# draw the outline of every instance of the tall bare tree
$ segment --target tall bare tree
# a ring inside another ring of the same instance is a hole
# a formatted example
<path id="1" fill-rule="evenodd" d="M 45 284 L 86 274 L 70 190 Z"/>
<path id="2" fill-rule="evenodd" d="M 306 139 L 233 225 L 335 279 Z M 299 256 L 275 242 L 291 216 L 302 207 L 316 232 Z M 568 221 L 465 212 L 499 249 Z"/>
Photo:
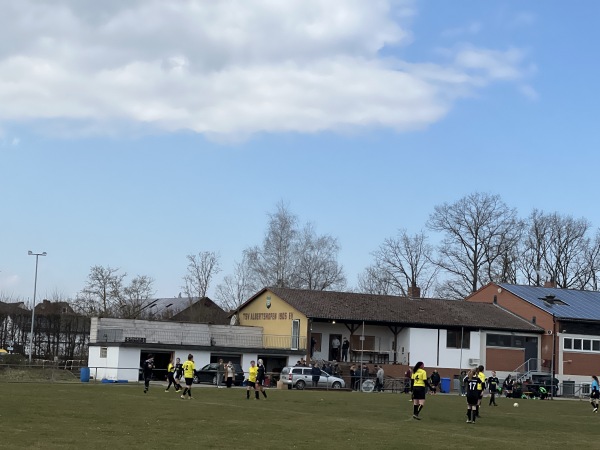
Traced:
<path id="1" fill-rule="evenodd" d="M 152 301 L 152 297 L 155 293 L 153 286 L 154 280 L 151 276 L 139 275 L 132 279 L 129 285 L 125 286 L 119 298 L 118 311 L 119 309 L 119 317 L 132 319 L 135 318 L 145 318 L 151 316 L 150 308 Z"/>
<path id="2" fill-rule="evenodd" d="M 236 262 L 233 275 L 229 275 L 225 276 L 222 282 L 216 288 L 216 299 L 221 307 L 227 311 L 236 311 L 254 293 L 250 287 L 249 280 L 249 268 L 245 258 L 240 262 Z"/>
<path id="3" fill-rule="evenodd" d="M 201 298 L 205 297 L 212 280 L 221 270 L 219 261 L 220 257 L 218 253 L 208 251 L 204 251 L 196 255 L 187 255 L 188 260 L 187 273 L 183 278 L 184 282 L 183 291 L 189 299 L 196 298 Z"/>
<path id="4" fill-rule="evenodd" d="M 473 193 L 452 204 L 445 203 L 434 208 L 427 225 L 431 230 L 443 233 L 444 237 L 438 249 L 436 264 L 448 275 L 439 292 L 443 296 L 460 299 L 475 291 L 482 285 L 493 280 L 494 274 L 498 272 L 497 265 L 501 262 L 503 253 L 511 252 L 511 247 L 517 240 L 514 236 L 515 231 L 520 232 L 520 224 L 515 209 L 507 206 L 497 194 Z"/>
<path id="5" fill-rule="evenodd" d="M 123 280 L 127 273 L 119 274 L 119 268 L 115 269 L 110 267 L 94 266 L 91 267 L 87 282 L 79 297 L 81 300 L 78 305 L 83 309 L 93 313 L 97 313 L 106 316 L 111 316 L 117 313 L 116 307 L 121 300 L 123 285 Z"/>
<path id="6" fill-rule="evenodd" d="M 366 270 L 361 279 L 362 288 L 368 289 L 372 294 L 371 290 L 380 291 L 385 294 L 407 296 L 411 287 L 420 287 L 422 296 L 426 296 L 428 292 L 436 282 L 436 276 L 439 269 L 432 261 L 433 257 L 433 247 L 428 244 L 426 235 L 422 232 L 409 236 L 405 229 L 400 229 L 396 237 L 386 238 L 381 246 L 373 254 L 376 262 Z"/>

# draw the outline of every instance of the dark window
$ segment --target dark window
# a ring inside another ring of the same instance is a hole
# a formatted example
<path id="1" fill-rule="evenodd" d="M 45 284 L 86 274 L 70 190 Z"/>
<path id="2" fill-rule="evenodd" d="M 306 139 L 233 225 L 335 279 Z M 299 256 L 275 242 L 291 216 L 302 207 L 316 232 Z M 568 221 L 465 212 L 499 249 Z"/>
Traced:
<path id="1" fill-rule="evenodd" d="M 575 350 L 581 350 L 582 348 L 582 340 L 580 339 L 574 339 L 574 343 L 573 348 Z"/>
<path id="2" fill-rule="evenodd" d="M 462 349 L 470 349 L 470 332 L 465 330 L 464 332 L 461 330 L 447 330 L 447 348 L 461 348 L 461 336 L 462 338 Z"/>
<path id="3" fill-rule="evenodd" d="M 592 342 L 592 350 L 595 351 L 600 351 L 600 341 L 595 340 L 593 341 Z"/>
<path id="4" fill-rule="evenodd" d="M 583 350 L 591 351 L 591 341 L 586 339 L 584 340 L 583 341 Z"/>
<path id="5" fill-rule="evenodd" d="M 294 368 L 293 370 L 292 368 L 292 373 L 295 374 L 302 374 L 302 369 L 300 368 Z"/>
<path id="6" fill-rule="evenodd" d="M 519 348 L 524 348 L 526 342 L 533 343 L 537 345 L 538 337 L 521 336 L 517 335 L 515 336 L 511 335 L 499 334 L 487 334 L 486 339 L 486 345 L 489 347 L 496 347 Z"/>
<path id="7" fill-rule="evenodd" d="M 564 349 L 572 349 L 572 339 L 570 338 L 564 338 Z"/>

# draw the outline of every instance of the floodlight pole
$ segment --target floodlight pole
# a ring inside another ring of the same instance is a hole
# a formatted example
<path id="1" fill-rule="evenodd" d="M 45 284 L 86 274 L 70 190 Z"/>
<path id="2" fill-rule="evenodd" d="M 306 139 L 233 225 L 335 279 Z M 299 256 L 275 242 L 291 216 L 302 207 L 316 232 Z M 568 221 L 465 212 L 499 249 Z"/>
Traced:
<path id="1" fill-rule="evenodd" d="M 38 253 L 34 253 L 30 250 L 28 251 L 28 255 L 36 257 L 35 276 L 34 281 L 34 287 L 33 302 L 32 311 L 31 328 L 29 348 L 29 364 L 32 364 L 33 345 L 34 333 L 34 324 L 35 310 L 36 298 L 37 284 L 38 264 L 39 256 L 46 256 L 47 254 L 46 252 Z"/>

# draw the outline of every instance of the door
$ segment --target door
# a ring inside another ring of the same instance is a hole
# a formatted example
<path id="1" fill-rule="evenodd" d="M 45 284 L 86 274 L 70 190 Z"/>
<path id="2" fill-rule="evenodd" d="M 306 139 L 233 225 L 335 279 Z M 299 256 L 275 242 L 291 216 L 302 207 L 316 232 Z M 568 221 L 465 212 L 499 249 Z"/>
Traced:
<path id="1" fill-rule="evenodd" d="M 291 349 L 294 350 L 298 350 L 299 345 L 300 329 L 300 320 L 293 320 L 292 324 L 291 345 Z"/>
<path id="2" fill-rule="evenodd" d="M 526 338 L 524 353 L 525 357 L 525 362 L 529 362 L 527 369 L 530 371 L 536 371 L 541 369 L 538 366 L 538 353 L 537 338 Z"/>

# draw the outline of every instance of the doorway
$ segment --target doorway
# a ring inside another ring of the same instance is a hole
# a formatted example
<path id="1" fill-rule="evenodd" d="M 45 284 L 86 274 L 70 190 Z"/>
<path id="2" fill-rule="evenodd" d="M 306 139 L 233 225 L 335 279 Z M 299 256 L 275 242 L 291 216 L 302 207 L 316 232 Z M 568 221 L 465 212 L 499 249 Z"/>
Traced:
<path id="1" fill-rule="evenodd" d="M 336 360 L 334 361 L 339 361 L 341 353 L 342 338 L 342 334 L 329 334 L 329 351 L 328 360 L 331 361 Z"/>

